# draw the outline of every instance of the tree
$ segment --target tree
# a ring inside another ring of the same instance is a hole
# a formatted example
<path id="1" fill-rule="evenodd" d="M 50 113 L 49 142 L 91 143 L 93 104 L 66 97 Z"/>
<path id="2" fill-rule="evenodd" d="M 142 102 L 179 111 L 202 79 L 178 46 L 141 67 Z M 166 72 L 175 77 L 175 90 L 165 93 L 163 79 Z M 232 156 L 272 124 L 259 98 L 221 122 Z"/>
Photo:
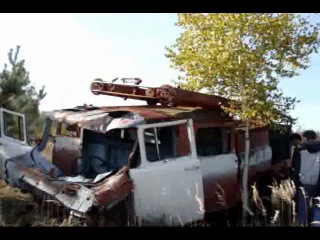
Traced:
<path id="1" fill-rule="evenodd" d="M 269 124 L 273 122 L 286 121 L 290 110 L 294 109 L 295 104 L 299 101 L 295 98 L 285 96 L 278 85 L 281 78 L 291 78 L 300 74 L 299 70 L 309 68 L 310 58 L 319 46 L 319 24 L 313 25 L 310 20 L 310 15 L 289 14 L 285 13 L 248 13 L 226 14 L 218 13 L 200 14 L 178 14 L 178 24 L 184 30 L 173 46 L 166 48 L 166 55 L 172 62 L 172 67 L 179 70 L 181 74 L 178 79 L 180 86 L 187 89 L 198 91 L 206 88 L 210 93 L 233 99 L 228 106 L 221 106 L 225 112 L 241 119 L 246 123 L 245 134 L 245 155 L 243 163 L 242 188 L 243 196 L 243 220 L 245 220 L 248 207 L 248 192 L 247 185 L 250 141 L 249 136 L 249 124 L 253 120 L 262 124 Z"/>
<path id="2" fill-rule="evenodd" d="M 15 52 L 11 48 L 8 54 L 9 66 L 6 63 L 3 70 L 0 74 L 0 106 L 8 109 L 13 111 L 25 113 L 26 115 L 28 130 L 28 135 L 34 135 L 37 129 L 37 125 L 42 123 L 43 118 L 40 114 L 39 109 L 40 102 L 46 95 L 44 85 L 38 92 L 36 89 L 31 83 L 29 78 L 29 74 L 25 68 L 25 60 L 19 60 L 18 57 L 20 49 L 20 46 L 17 46 Z"/>

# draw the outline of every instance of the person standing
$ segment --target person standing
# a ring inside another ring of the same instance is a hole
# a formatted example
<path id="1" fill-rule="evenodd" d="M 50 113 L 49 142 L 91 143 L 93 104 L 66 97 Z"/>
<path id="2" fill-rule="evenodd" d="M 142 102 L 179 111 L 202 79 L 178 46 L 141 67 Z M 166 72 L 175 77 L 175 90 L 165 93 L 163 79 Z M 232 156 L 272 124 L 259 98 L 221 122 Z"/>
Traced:
<path id="1" fill-rule="evenodd" d="M 315 227 L 320 227 L 320 173 L 319 175 L 320 169 L 320 141 L 316 139 L 318 138 L 316 131 L 311 130 L 307 130 L 302 134 L 305 140 L 304 144 L 310 155 L 306 157 L 302 156 L 304 160 L 302 163 L 302 167 L 301 172 L 301 177 L 303 178 L 303 175 L 307 175 L 307 180 L 312 185 L 303 184 L 305 185 L 304 189 L 306 193 L 305 199 L 304 203 L 310 203 L 304 208 L 307 208 L 307 211 L 303 211 L 309 214 L 308 221 L 310 222 L 310 226 Z M 310 167 L 304 167 L 309 166 Z"/>
<path id="2" fill-rule="evenodd" d="M 303 137 L 306 139 L 303 142 L 301 137 L 297 135 L 292 135 L 292 142 L 294 146 L 294 151 L 292 159 L 292 179 L 296 187 L 296 199 L 298 218 L 298 223 L 302 225 L 308 225 L 312 222 L 313 216 L 312 207 L 311 209 L 313 199 L 317 194 L 317 188 L 319 176 L 320 164 L 319 160 L 318 151 L 314 151 L 314 145 L 317 143 L 314 141 L 316 138 L 316 133 L 312 130 L 308 130 L 303 133 Z"/>
<path id="3" fill-rule="evenodd" d="M 303 150 L 302 143 L 302 139 L 301 135 L 297 133 L 294 133 L 290 135 L 290 141 L 293 147 L 292 154 L 292 156 L 290 160 L 289 165 L 291 167 L 291 171 L 290 175 L 291 179 L 294 183 L 297 189 L 301 184 L 300 181 L 300 176 L 301 156 L 300 152 Z"/>
<path id="4" fill-rule="evenodd" d="M 298 223 L 302 225 L 305 225 L 307 221 L 306 218 L 307 214 L 305 214 L 306 210 L 306 205 L 304 199 L 304 191 L 302 187 L 302 183 L 300 181 L 301 158 L 301 151 L 303 150 L 302 143 L 302 137 L 299 133 L 294 133 L 290 135 L 290 140 L 292 147 L 292 151 L 291 158 L 289 161 L 290 173 L 290 177 L 293 182 L 296 189 L 296 192 L 294 198 L 295 204 L 295 212 L 297 212 L 298 219 Z"/>
<path id="5" fill-rule="evenodd" d="M 305 138 L 305 142 L 306 141 L 316 140 L 317 139 L 317 135 L 315 131 L 311 130 L 306 130 L 305 132 L 304 130 L 303 137 Z"/>

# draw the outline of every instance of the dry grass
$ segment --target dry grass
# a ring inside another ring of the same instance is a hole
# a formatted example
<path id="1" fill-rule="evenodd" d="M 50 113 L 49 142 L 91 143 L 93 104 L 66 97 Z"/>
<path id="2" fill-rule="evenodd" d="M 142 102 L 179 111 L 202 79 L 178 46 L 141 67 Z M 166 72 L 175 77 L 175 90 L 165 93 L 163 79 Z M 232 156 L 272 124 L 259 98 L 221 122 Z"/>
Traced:
<path id="1" fill-rule="evenodd" d="M 76 226 L 84 226 L 80 222 L 75 219 L 71 219 L 68 215 L 63 216 L 59 218 L 52 216 L 52 208 L 43 206 L 35 203 L 33 197 L 28 194 L 22 193 L 19 189 L 13 188 L 4 183 L 0 179 L 0 226 L 51 226 L 55 227 Z M 252 188 L 250 211 L 253 214 L 251 226 L 297 226 L 296 219 L 294 195 L 295 196 L 296 189 L 291 180 L 284 180 L 279 183 L 274 182 L 271 187 L 271 196 L 267 199 L 262 199 L 255 185 Z M 268 214 L 264 203 L 265 200 L 270 201 L 273 209 Z M 204 221 L 199 223 L 191 224 L 191 227 L 197 226 L 203 227 L 208 226 Z M 134 226 L 139 226 L 139 220 Z M 262 216 L 262 220 L 258 216 Z"/>
<path id="2" fill-rule="evenodd" d="M 7 185 L 4 181 L 0 179 L 0 226 L 49 226 L 53 227 L 66 226 L 77 226 L 82 225 L 75 219 L 71 219 L 67 216 L 63 217 L 61 221 L 56 218 L 51 215 L 53 206 L 46 203 L 43 203 L 40 205 L 34 201 L 34 197 L 29 194 L 23 193 L 18 189 Z M 52 161 L 52 157 L 53 143 L 49 141 L 46 147 L 43 152 L 45 157 L 50 161 Z"/>
<path id="3" fill-rule="evenodd" d="M 288 226 L 295 226 L 297 225 L 296 220 L 296 210 L 295 212 L 296 204 L 294 199 L 296 192 L 296 188 L 293 182 L 289 179 L 287 180 L 283 180 L 279 183 L 281 184 L 274 183 L 271 187 L 270 185 L 271 190 L 272 188 L 271 201 L 274 211 L 274 216 L 272 222 L 273 225 Z"/>
<path id="4" fill-rule="evenodd" d="M 49 226 L 53 227 L 66 226 L 77 226 L 81 225 L 75 220 L 69 220 L 67 215 L 61 222 L 57 218 L 53 218 L 51 214 L 52 210 L 50 207 L 42 206 L 36 204 L 32 195 L 23 193 L 17 188 L 13 188 L 6 184 L 2 181 L 0 181 L 0 226 L 14 226 L 18 227 L 27 226 Z"/>
<path id="5" fill-rule="evenodd" d="M 253 192 L 251 200 L 253 205 L 258 211 L 258 213 L 262 215 L 265 222 L 264 225 L 269 226 L 297 226 L 296 217 L 296 210 L 295 212 L 296 206 L 295 199 L 296 189 L 294 183 L 289 179 L 283 180 L 279 183 L 274 181 L 272 185 L 268 187 L 271 188 L 271 196 L 265 199 L 271 203 L 271 210 L 268 217 L 267 211 L 255 185 L 253 187 Z"/>
<path id="6" fill-rule="evenodd" d="M 18 188 L 14 188 L 8 185 L 2 180 L 0 178 L 0 226 L 48 226 L 55 227 L 62 226 L 77 226 L 80 224 L 75 220 L 70 221 L 67 215 L 64 219 L 59 221 L 55 218 L 51 216 L 51 210 L 49 206 L 45 206 L 45 203 L 41 206 L 34 201 L 34 197 L 32 195 L 21 192 Z M 44 151 L 45 156 L 50 162 L 52 159 L 52 155 L 53 145 L 50 141 Z"/>

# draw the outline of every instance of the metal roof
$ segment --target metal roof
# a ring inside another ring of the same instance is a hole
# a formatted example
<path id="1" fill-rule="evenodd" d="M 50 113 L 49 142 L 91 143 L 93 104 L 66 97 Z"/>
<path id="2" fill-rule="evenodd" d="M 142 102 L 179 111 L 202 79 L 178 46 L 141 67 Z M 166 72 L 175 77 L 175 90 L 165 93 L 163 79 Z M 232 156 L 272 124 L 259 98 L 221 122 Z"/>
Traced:
<path id="1" fill-rule="evenodd" d="M 144 105 L 142 106 L 127 106 L 105 107 L 92 107 L 94 106 L 86 107 L 86 106 L 67 109 L 56 110 L 51 112 L 47 112 L 46 116 L 54 121 L 63 122 L 72 125 L 77 125 L 80 127 L 87 127 L 90 125 L 91 130 L 95 124 L 95 130 L 103 124 L 105 129 L 107 123 L 113 125 L 117 122 L 117 126 L 124 126 L 124 123 L 131 126 L 135 126 L 144 122 L 154 122 L 159 121 L 192 118 L 196 123 L 197 121 L 204 122 L 234 122 L 229 118 L 221 115 L 221 111 L 216 110 L 187 107 L 172 107 L 152 106 Z"/>

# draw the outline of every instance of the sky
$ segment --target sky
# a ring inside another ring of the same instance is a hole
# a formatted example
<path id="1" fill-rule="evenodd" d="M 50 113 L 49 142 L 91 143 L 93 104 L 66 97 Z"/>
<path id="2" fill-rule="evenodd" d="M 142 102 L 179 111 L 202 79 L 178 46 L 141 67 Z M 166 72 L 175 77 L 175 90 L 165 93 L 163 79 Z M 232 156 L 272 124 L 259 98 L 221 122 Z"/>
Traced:
<path id="1" fill-rule="evenodd" d="M 119 98 L 93 95 L 90 90 L 90 82 L 96 78 L 101 78 L 108 81 L 116 77 L 140 77 L 143 81 L 142 86 L 159 86 L 163 84 L 170 84 L 177 76 L 177 72 L 170 68 L 170 61 L 165 56 L 165 46 L 171 46 L 179 36 L 181 29 L 176 26 L 177 14 L 171 13 L 142 13 L 116 14 L 106 13 L 84 14 L 68 14 L 64 13 L 58 14 L 26 13 L 22 14 L 0 13 L 0 69 L 7 60 L 7 54 L 10 48 L 21 45 L 20 58 L 26 61 L 25 65 L 30 74 L 31 81 L 39 88 L 43 85 L 46 87 L 47 95 L 40 105 L 40 109 L 44 111 L 77 106 L 84 104 L 105 105 L 121 105 L 142 104 L 138 101 L 130 100 L 125 101 Z M 281 87 L 288 96 L 295 96 L 301 101 L 292 113 L 293 117 L 298 117 L 298 124 L 303 128 L 309 128 L 320 130 L 320 103 L 320 96 L 318 92 L 320 88 L 320 72 L 318 68 L 320 64 L 320 55 L 312 57 L 311 68 L 301 71 L 300 76 L 290 79 L 281 80 Z"/>

